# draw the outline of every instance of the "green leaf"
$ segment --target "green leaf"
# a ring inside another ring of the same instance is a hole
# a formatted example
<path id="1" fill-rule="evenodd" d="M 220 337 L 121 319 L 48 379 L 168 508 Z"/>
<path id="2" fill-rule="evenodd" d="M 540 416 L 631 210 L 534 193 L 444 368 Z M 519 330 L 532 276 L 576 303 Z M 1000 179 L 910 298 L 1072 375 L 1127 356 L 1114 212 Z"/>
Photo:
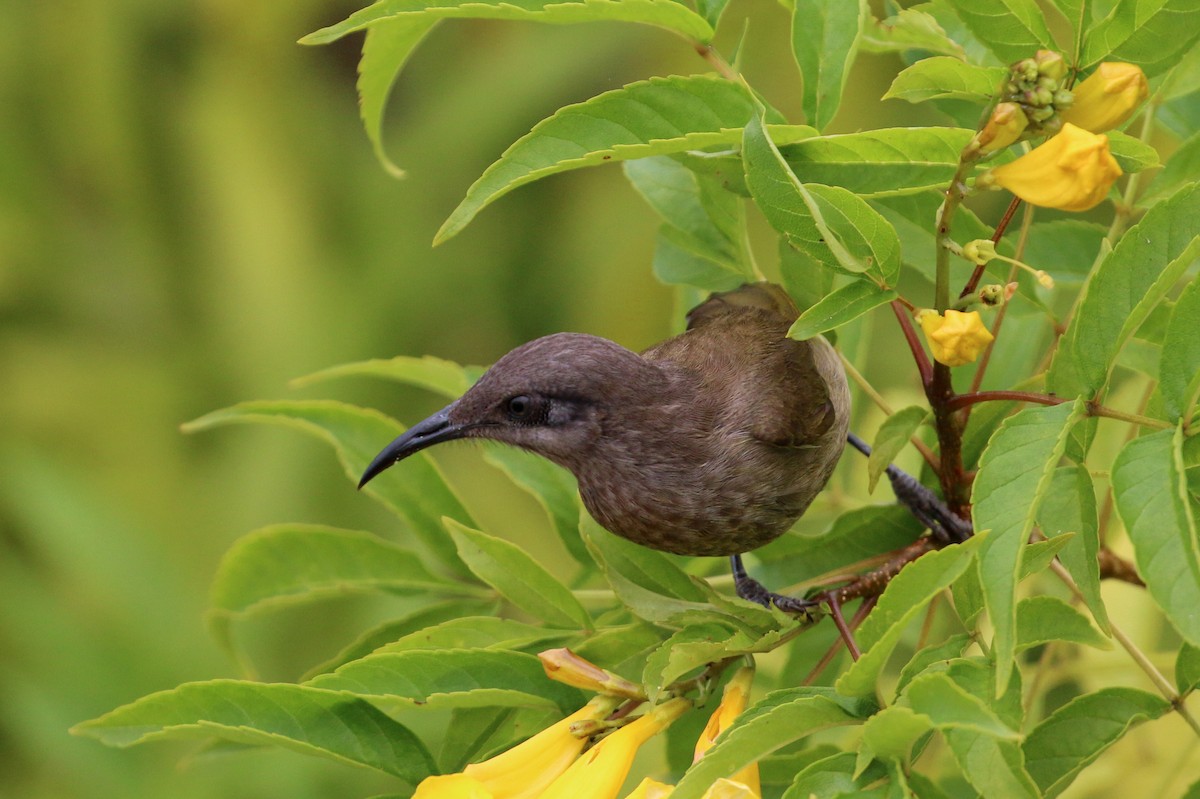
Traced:
<path id="1" fill-rule="evenodd" d="M 342 666 L 333 673 L 316 676 L 307 686 L 353 694 L 389 712 L 414 707 L 448 708 L 499 706 L 528 707 L 555 707 L 567 714 L 582 706 L 582 694 L 576 689 L 548 679 L 537 657 L 523 653 L 486 649 L 438 649 L 372 654 Z"/>
<path id="2" fill-rule="evenodd" d="M 633 543 L 617 536 L 602 528 L 587 513 L 580 515 L 580 529 L 591 551 L 597 558 L 597 562 L 616 570 L 633 583 L 655 593 L 696 603 L 704 602 L 707 595 L 707 586 L 685 572 L 666 554 Z"/>
<path id="3" fill-rule="evenodd" d="M 1129 230 L 1096 269 L 1086 286 L 1075 317 L 1059 346 L 1047 384 L 1060 395 L 1099 391 L 1105 383 L 1112 363 L 1121 346 L 1142 324 L 1192 263 L 1200 249 L 1197 245 L 1200 234 L 1200 188 L 1192 184 L 1149 210 L 1139 223 Z"/>
<path id="4" fill-rule="evenodd" d="M 1200 281 L 1193 279 L 1185 288 L 1177 300 L 1165 333 L 1160 363 L 1159 380 L 1164 412 L 1170 421 L 1190 420 L 1197 405 L 1197 398 L 1200 393 L 1200 336 L 1196 335 L 1200 327 Z"/>
<path id="5" fill-rule="evenodd" d="M 703 41 L 709 40 L 713 33 L 711 26 L 702 18 L 683 5 L 665 0 L 569 0 L 565 2 L 547 2 L 543 0 L 516 0 L 505 3 L 455 0 L 381 0 L 352 14 L 347 19 L 309 34 L 299 41 L 303 44 L 327 44 L 348 34 L 377 24 L 382 21 L 407 18 L 428 20 L 444 18 L 508 19 L 558 24 L 569 24 L 593 21 L 615 21 L 638 22 L 658 26 Z"/>
<path id="6" fill-rule="evenodd" d="M 918 675 L 931 666 L 960 657 L 965 649 L 972 643 L 973 639 L 969 633 L 959 633 L 951 636 L 941 643 L 925 647 L 917 652 L 901 670 L 896 689 L 897 696 L 901 694 L 906 686 Z"/>
<path id="7" fill-rule="evenodd" d="M 696 240 L 689 237 L 677 228 L 665 224 L 660 227 L 656 240 L 652 266 L 653 273 L 658 280 L 669 285 L 680 284 L 712 292 L 729 291 L 748 281 L 739 268 L 696 245 Z"/>
<path id="8" fill-rule="evenodd" d="M 721 623 L 707 621 L 687 626 L 673 634 L 650 655 L 641 676 L 651 702 L 655 702 L 664 687 L 695 670 L 725 658 L 768 651 L 777 646 L 784 633 L 782 629 L 773 630 L 762 636 L 751 635 Z"/>
<path id="9" fill-rule="evenodd" d="M 872 445 L 872 452 L 868 459 L 868 493 L 872 493 L 880 477 L 898 454 L 903 450 L 928 414 L 928 409 L 918 406 L 908 406 L 888 417 L 880 426 Z"/>
<path id="10" fill-rule="evenodd" d="M 1124 173 L 1129 174 L 1160 166 L 1161 162 L 1157 150 L 1149 144 L 1143 142 L 1139 139 L 1121 131 L 1109 131 L 1105 134 L 1108 139 L 1111 153 Z"/>
<path id="11" fill-rule="evenodd" d="M 787 332 L 789 337 L 798 340 L 806 340 L 845 324 L 878 306 L 896 299 L 898 295 L 894 289 L 884 289 L 869 280 L 855 280 L 834 291 L 803 312 Z"/>
<path id="12" fill-rule="evenodd" d="M 988 536 L 978 534 L 966 542 L 926 554 L 906 566 L 890 583 L 855 635 L 863 655 L 835 682 L 838 692 L 850 696 L 874 695 L 876 681 L 905 628 L 937 594 L 952 584 L 970 565 L 980 544 Z"/>
<path id="13" fill-rule="evenodd" d="M 515 188 L 553 174 L 584 167 L 739 142 L 743 126 L 756 112 L 753 99 L 741 85 L 711 75 L 656 77 L 604 93 L 582 103 L 566 106 L 536 125 L 531 132 L 517 141 L 469 188 L 466 196 L 438 231 L 434 244 L 443 242 L 461 231 L 484 207 Z M 809 128 L 781 126 L 773 129 L 773 134 L 784 141 L 809 135 Z"/>
<path id="14" fill-rule="evenodd" d="M 1164 72 L 1176 63 L 1180 56 L 1190 49 L 1200 34 L 1200 7 L 1192 0 L 1117 0 L 1107 17 L 1088 31 L 1082 58 L 1084 68 L 1105 61 L 1119 61 L 1138 64 L 1149 78 Z"/>
<path id="15" fill-rule="evenodd" d="M 949 36 L 933 16 L 923 11 L 912 8 L 898 10 L 897 14 L 882 20 L 872 20 L 864 28 L 861 44 L 863 50 L 871 52 L 883 52 L 921 50 L 962 59 L 966 56 L 963 48 Z"/>
<path id="16" fill-rule="evenodd" d="M 914 678 L 906 688 L 900 701 L 906 701 L 913 710 L 929 719 L 933 727 L 940 730 L 960 728 L 984 734 L 994 738 L 1017 740 L 1020 736 L 999 719 L 984 701 L 969 693 L 944 672 L 934 672 L 920 675 Z"/>
<path id="17" fill-rule="evenodd" d="M 1075 536 L 1074 532 L 1069 532 L 1048 540 L 1030 542 L 1026 544 L 1021 563 L 1021 571 L 1017 580 L 1020 581 L 1047 568 L 1058 554 Z"/>
<path id="18" fill-rule="evenodd" d="M 798 772 L 783 795 L 782 799 L 834 799 L 838 797 L 853 797 L 857 799 L 884 799 L 884 795 L 877 790 L 865 790 L 868 785 L 879 782 L 886 774 L 885 766 L 874 762 L 859 775 L 855 753 L 845 752 L 813 762 Z"/>
<path id="19" fill-rule="evenodd" d="M 913 743 L 920 737 L 933 728 L 933 720 L 907 706 L 894 705 L 885 708 L 868 719 L 863 726 L 863 742 L 875 756 L 885 758 L 906 758 Z"/>
<path id="20" fill-rule="evenodd" d="M 582 509 L 574 476 L 567 470 L 542 457 L 515 447 L 499 445 L 485 447 L 484 459 L 504 472 L 512 481 L 530 494 L 542 506 L 568 551 L 580 563 L 588 563 L 590 559 L 579 534 L 578 521 Z"/>
<path id="21" fill-rule="evenodd" d="M 973 521 L 976 530 L 991 530 L 990 534 L 979 555 L 979 573 L 990 618 L 995 629 L 993 651 L 997 665 L 997 691 L 1003 690 L 1008 683 L 1014 660 L 1016 641 L 1016 589 L 1023 550 L 1033 526 L 1036 513 L 1048 489 L 1058 461 L 1064 452 L 1071 427 L 1085 414 L 1084 402 L 1077 400 L 1073 403 L 1027 409 L 1007 419 L 992 437 L 983 455 L 972 489 Z"/>
<path id="22" fill-rule="evenodd" d="M 790 743 L 827 727 L 851 724 L 859 721 L 859 716 L 842 702 L 816 689 L 790 689 L 770 694 L 739 716 L 713 747 L 685 773 L 671 794 L 672 799 L 699 799 L 717 778 L 725 777 Z"/>
<path id="23" fill-rule="evenodd" d="M 183 426 L 184 432 L 194 432 L 228 424 L 243 423 L 273 424 L 291 427 L 321 438 L 333 446 L 347 475 L 354 484 L 379 451 L 406 429 L 397 422 L 377 412 L 333 401 L 258 401 L 243 403 L 208 414 Z M 466 524 L 472 524 L 471 518 L 434 463 L 423 453 L 418 453 L 373 480 L 362 490 L 396 513 L 440 563 L 462 575 L 468 574 L 443 530 L 440 519 L 447 516 Z"/>
<path id="24" fill-rule="evenodd" d="M 1176 683 L 1181 694 L 1186 694 L 1200 687 L 1200 648 L 1186 643 L 1181 648 L 1176 660 L 1175 667 Z"/>
<path id="25" fill-rule="evenodd" d="M 1072 532 L 1077 533 L 1060 553 L 1059 558 L 1078 586 L 1090 611 L 1103 631 L 1108 632 L 1110 628 L 1107 611 L 1100 593 L 1100 576 L 1098 556 L 1100 546 L 1096 499 L 1091 477 L 1087 469 L 1081 465 L 1070 465 L 1057 469 L 1037 513 L 1038 525 L 1046 536 L 1051 539 Z"/>
<path id="26" fill-rule="evenodd" d="M 447 620 L 420 630 L 413 631 L 379 647 L 371 654 L 381 654 L 420 650 L 466 649 L 494 649 L 520 651 L 533 646 L 544 648 L 553 642 L 563 642 L 574 639 L 575 634 L 567 631 L 545 628 L 493 616 L 465 616 Z"/>
<path id="27" fill-rule="evenodd" d="M 780 148 L 780 152 L 795 175 L 802 177 L 805 184 L 819 184 L 842 187 L 862 196 L 886 196 L 908 194 L 944 188 L 955 173 L 961 151 L 973 135 L 972 131 L 956 128 L 890 128 L 808 138 Z"/>
<path id="28" fill-rule="evenodd" d="M 965 100 L 982 104 L 991 99 L 1009 71 L 1001 67 L 986 67 L 968 63 L 958 58 L 946 56 L 936 56 L 920 60 L 902 70 L 896 77 L 882 99 L 899 99 L 914 103 L 947 98 Z"/>
<path id="29" fill-rule="evenodd" d="M 1161 697 L 1132 688 L 1110 687 L 1078 697 L 1057 710 L 1033 729 L 1023 745 L 1028 771 L 1048 799 L 1061 793 L 1083 769 L 1134 726 L 1144 721 L 1157 718 L 1170 710 L 1170 704 Z"/>
<path id="30" fill-rule="evenodd" d="M 1112 468 L 1112 487 L 1116 506 L 1134 548 L 1138 570 L 1152 597 L 1187 642 L 1200 647 L 1200 558 L 1196 526 L 1189 501 L 1182 460 L 1183 433 L 1179 428 L 1152 433 L 1133 440 L 1118 454 Z"/>
<path id="31" fill-rule="evenodd" d="M 77 726 L 71 732 L 91 736 L 111 746 L 125 747 L 150 740 L 212 738 L 250 745 L 273 745 L 350 764 L 372 767 L 415 784 L 433 771 L 433 761 L 416 735 L 366 702 L 343 693 L 289 684 L 272 684 L 227 680 L 188 683 L 170 690 L 155 693 Z"/>
<path id="32" fill-rule="evenodd" d="M 803 78 L 802 106 L 807 122 L 818 129 L 824 129 L 836 114 L 848 74 L 856 55 L 863 22 L 870 18 L 867 3 L 863 0 L 795 0 L 792 16 L 792 51 Z"/>
<path id="33" fill-rule="evenodd" d="M 767 135 L 759 118 L 755 117 L 745 128 L 743 150 L 748 185 L 757 204 L 770 224 L 785 235 L 794 246 L 830 267 L 854 274 L 865 273 L 877 282 L 889 285 L 895 281 L 899 270 L 899 242 L 894 229 L 862 199 L 853 193 L 837 187 L 802 184 L 784 160 L 776 146 Z"/>
<path id="34" fill-rule="evenodd" d="M 1162 170 L 1154 175 L 1147 191 L 1138 198 L 1137 204 L 1142 207 L 1148 207 L 1180 190 L 1187 184 L 1195 181 L 1200 171 L 1200 133 L 1196 133 L 1187 139 L 1171 154 Z"/>
<path id="35" fill-rule="evenodd" d="M 1017 604 L 1017 651 L 1056 640 L 1076 643 L 1106 650 L 1112 648 L 1111 642 L 1096 630 L 1082 614 L 1060 599 L 1050 596 L 1036 596 L 1023 599 Z"/>
<path id="36" fill-rule="evenodd" d="M 385 20 L 367 29 L 358 70 L 357 88 L 360 102 L 360 114 L 366 134 L 381 165 L 395 177 L 402 178 L 406 174 L 388 158 L 382 139 L 382 130 L 384 113 L 392 85 L 413 51 L 439 20 L 432 17 L 401 17 Z"/>
<path id="37" fill-rule="evenodd" d="M 592 629 L 592 622 L 587 612 L 568 589 L 518 546 L 509 542 L 465 526 L 451 519 L 445 519 L 446 528 L 455 543 L 460 557 L 474 573 L 517 607 L 551 624 L 569 628 Z"/>
<path id="38" fill-rule="evenodd" d="M 469 388 L 481 367 L 466 367 L 450 361 L 430 356 L 418 357 L 399 356 L 389 359 L 377 359 L 338 365 L 291 381 L 291 386 L 298 388 L 332 379 L 360 376 L 382 378 L 427 390 L 449 399 L 457 399 Z"/>
<path id="39" fill-rule="evenodd" d="M 983 4 L 975 0 L 949 0 L 951 5 L 970 31 L 993 52 L 1002 63 L 1010 63 L 1023 58 L 1032 57 L 1037 49 L 1056 49 L 1053 39 L 1045 22 L 1044 13 L 1034 0 L 997 0 Z"/>
<path id="40" fill-rule="evenodd" d="M 968 569 L 952 584 L 952 593 L 955 610 L 965 628 L 974 630 L 978 628 L 975 623 L 985 608 L 985 599 L 978 569 Z"/>

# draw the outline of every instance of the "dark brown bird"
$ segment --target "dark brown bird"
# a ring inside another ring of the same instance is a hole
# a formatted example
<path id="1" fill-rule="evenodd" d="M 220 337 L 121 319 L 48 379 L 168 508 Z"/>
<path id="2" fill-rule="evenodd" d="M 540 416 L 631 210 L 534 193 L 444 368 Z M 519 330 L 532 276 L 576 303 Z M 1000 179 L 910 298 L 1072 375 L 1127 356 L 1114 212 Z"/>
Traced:
<path id="1" fill-rule="evenodd" d="M 491 439 L 530 450 L 570 470 L 577 478 L 583 503 L 598 522 L 613 533 L 651 548 L 687 555 L 738 555 L 767 543 L 787 531 L 825 485 L 846 443 L 850 400 L 840 358 L 822 337 L 797 342 L 785 336 L 798 311 L 779 287 L 761 282 L 711 297 L 689 313 L 687 331 L 638 354 L 600 337 L 570 333 L 545 336 L 507 353 L 457 401 L 413 427 L 386 447 L 367 468 L 359 487 L 405 457 L 434 444 L 465 437 Z"/>

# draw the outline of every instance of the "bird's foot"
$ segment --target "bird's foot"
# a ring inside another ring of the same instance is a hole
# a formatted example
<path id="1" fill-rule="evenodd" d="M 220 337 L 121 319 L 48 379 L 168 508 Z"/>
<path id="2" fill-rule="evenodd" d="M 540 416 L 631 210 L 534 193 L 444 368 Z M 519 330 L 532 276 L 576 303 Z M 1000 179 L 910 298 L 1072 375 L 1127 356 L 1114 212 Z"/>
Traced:
<path id="1" fill-rule="evenodd" d="M 763 606 L 769 608 L 772 604 L 786 613 L 804 617 L 812 621 L 819 603 L 810 599 L 786 596 L 770 591 L 758 581 L 748 575 L 739 555 L 733 555 L 730 560 L 734 579 L 735 589 L 739 597 Z"/>

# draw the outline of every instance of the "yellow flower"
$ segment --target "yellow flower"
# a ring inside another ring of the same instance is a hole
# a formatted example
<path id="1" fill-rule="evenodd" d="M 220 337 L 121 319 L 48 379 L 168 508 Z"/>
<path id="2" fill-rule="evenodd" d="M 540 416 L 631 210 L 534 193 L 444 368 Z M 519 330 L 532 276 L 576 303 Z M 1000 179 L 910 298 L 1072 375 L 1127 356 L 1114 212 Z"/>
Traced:
<path id="1" fill-rule="evenodd" d="M 619 701 L 610 697 L 597 697 L 575 713 L 554 724 L 520 744 L 486 761 L 469 765 L 459 774 L 429 777 L 419 784 L 413 799 L 533 799 L 576 760 L 586 743 L 586 739 L 571 734 L 571 724 L 602 719 L 611 713 Z"/>
<path id="2" fill-rule="evenodd" d="M 760 791 L 734 779 L 719 778 L 704 794 L 702 799 L 760 799 Z"/>
<path id="3" fill-rule="evenodd" d="M 580 657 L 567 648 L 542 651 L 538 656 L 547 675 L 550 679 L 587 690 L 644 701 L 646 697 L 641 687 L 619 676 L 605 670 Z"/>
<path id="4" fill-rule="evenodd" d="M 454 774 L 428 777 L 419 784 L 412 799 L 495 799 L 494 795 L 490 792 L 484 784 L 464 774 Z"/>
<path id="5" fill-rule="evenodd" d="M 983 128 L 975 135 L 968 147 L 968 152 L 983 155 L 994 153 L 1007 147 L 1017 141 L 1028 125 L 1028 119 L 1018 104 L 1011 102 L 1001 102 L 996 105 Z"/>
<path id="6" fill-rule="evenodd" d="M 747 705 L 755 668 L 747 666 L 738 670 L 726 685 L 721 702 L 710 718 L 695 747 L 694 760 L 699 760 L 713 744 L 722 731 L 728 728 Z M 753 796 L 761 795 L 758 766 L 755 762 L 733 775 L 731 779 L 753 791 Z"/>
<path id="7" fill-rule="evenodd" d="M 934 359 L 948 366 L 959 366 L 974 362 L 983 350 L 995 338 L 983 323 L 978 311 L 962 312 L 948 309 L 943 317 L 930 309 L 918 314 L 917 319 L 925 334 Z"/>
<path id="8" fill-rule="evenodd" d="M 1073 90 L 1074 103 L 1060 115 L 1063 121 L 1092 132 L 1097 133 L 1113 129 L 1129 119 L 1148 95 L 1148 83 L 1143 71 L 1136 65 L 1119 62 L 1105 62 L 1100 64 L 1096 71 Z"/>
<path id="9" fill-rule="evenodd" d="M 1064 125 L 1062 131 L 1020 158 L 982 174 L 976 181 L 976 188 L 1003 187 L 1032 205 L 1071 211 L 1085 211 L 1101 203 L 1115 179 L 1123 173 L 1109 151 L 1107 136 L 1094 134 L 1069 123 Z"/>
<path id="10" fill-rule="evenodd" d="M 681 715 L 691 706 L 691 702 L 683 698 L 675 698 L 653 708 L 644 715 L 606 737 L 581 756 L 540 794 L 540 799 L 614 799 L 626 777 L 639 747 Z"/>
<path id="11" fill-rule="evenodd" d="M 637 787 L 634 791 L 627 795 L 624 799 L 665 799 L 670 795 L 674 788 L 674 786 L 656 781 L 650 778 L 645 778 Z"/>

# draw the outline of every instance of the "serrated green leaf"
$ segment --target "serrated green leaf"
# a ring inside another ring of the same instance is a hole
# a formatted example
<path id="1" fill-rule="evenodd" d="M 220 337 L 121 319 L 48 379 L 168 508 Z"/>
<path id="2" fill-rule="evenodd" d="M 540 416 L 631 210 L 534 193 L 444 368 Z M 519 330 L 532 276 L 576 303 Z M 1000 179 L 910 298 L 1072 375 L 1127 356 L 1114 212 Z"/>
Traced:
<path id="1" fill-rule="evenodd" d="M 1036 596 L 1023 599 L 1017 604 L 1017 651 L 1052 641 L 1063 641 L 1085 645 L 1100 649 L 1112 649 L 1112 643 L 1096 630 L 1082 614 L 1060 599 L 1050 596 Z"/>
<path id="2" fill-rule="evenodd" d="M 966 58 L 962 47 L 950 37 L 933 16 L 921 10 L 908 8 L 899 10 L 896 14 L 883 20 L 872 20 L 864 29 L 861 44 L 863 50 L 871 52 L 881 52 L 919 50 L 950 56 L 960 59 Z"/>
<path id="3" fill-rule="evenodd" d="M 333 657 L 311 669 L 300 680 L 307 681 L 320 674 L 333 671 L 340 666 L 368 655 L 380 647 L 409 635 L 452 619 L 475 615 L 494 608 L 495 603 L 467 600 L 455 600 L 427 606 L 397 619 L 390 620 L 370 629 L 362 634 Z"/>
<path id="4" fill-rule="evenodd" d="M 859 799 L 886 799 L 878 790 L 865 790 L 866 786 L 879 781 L 886 775 L 886 769 L 881 763 L 871 763 L 860 775 L 855 753 L 846 752 L 815 761 L 797 773 L 781 799 L 833 799 L 840 797 Z"/>
<path id="5" fill-rule="evenodd" d="M 1015 740 L 1020 738 L 1019 734 L 1001 721 L 983 700 L 969 693 L 945 673 L 934 672 L 919 675 L 910 682 L 901 698 L 916 712 L 928 718 L 935 729 L 965 729 L 996 738 Z"/>
<path id="6" fill-rule="evenodd" d="M 1096 499 L 1091 477 L 1086 468 L 1080 465 L 1070 465 L 1057 469 L 1037 514 L 1037 523 L 1047 537 L 1052 538 L 1071 532 L 1077 533 L 1060 553 L 1059 558 L 1078 586 L 1090 611 L 1103 631 L 1108 632 L 1110 628 L 1107 611 L 1100 593 L 1100 575 L 1098 557 L 1100 545 Z"/>
<path id="7" fill-rule="evenodd" d="M 572 712 L 582 705 L 582 694 L 578 690 L 547 678 L 538 657 L 523 653 L 486 649 L 438 649 L 372 654 L 344 665 L 334 672 L 317 676 L 306 684 L 311 687 L 354 694 L 385 710 L 419 707 L 444 708 L 499 706 L 526 707 L 556 707 L 564 713 Z"/>
<path id="8" fill-rule="evenodd" d="M 977 534 L 966 542 L 928 553 L 906 566 L 890 583 L 855 635 L 863 655 L 835 682 L 838 692 L 850 696 L 874 695 L 877 679 L 908 623 L 918 615 L 929 601 L 947 587 L 968 568 L 986 534 Z"/>
<path id="9" fill-rule="evenodd" d="M 907 756 L 912 745 L 918 738 L 933 729 L 932 719 L 900 704 L 885 708 L 868 719 L 863 726 L 863 741 L 876 756 L 887 758 L 903 758 Z"/>
<path id="10" fill-rule="evenodd" d="M 1162 165 L 1158 153 L 1152 146 L 1134 137 L 1120 131 L 1107 131 L 1106 135 L 1109 142 L 1110 152 L 1124 173 L 1131 174 Z"/>
<path id="11" fill-rule="evenodd" d="M 1151 596 L 1187 642 L 1200 647 L 1200 557 L 1196 526 L 1189 500 L 1182 461 L 1183 432 L 1178 429 L 1154 432 L 1129 442 L 1113 462 L 1112 487 L 1116 507 L 1133 545 L 1139 574 L 1146 583 Z"/>
<path id="12" fill-rule="evenodd" d="M 73 733 L 91 736 L 109 745 L 122 747 L 153 740 L 211 738 L 251 745 L 271 744 L 307 754 L 377 769 L 415 784 L 433 771 L 432 759 L 416 735 L 366 702 L 343 693 L 289 684 L 274 684 L 227 680 L 217 680 L 186 684 L 147 696 L 73 728 Z"/>
<path id="13" fill-rule="evenodd" d="M 955 610 L 964 626 L 969 629 L 976 629 L 975 623 L 985 608 L 985 599 L 978 569 L 968 569 L 957 579 L 951 587 Z"/>
<path id="14" fill-rule="evenodd" d="M 988 541 L 980 550 L 978 568 L 987 607 L 994 628 L 993 651 L 997 664 L 997 692 L 1007 686 L 1014 661 L 1016 638 L 1016 588 L 1023 550 L 1033 526 L 1036 513 L 1049 487 L 1055 468 L 1066 447 L 1067 437 L 1074 423 L 1084 416 L 1085 406 L 1081 399 L 1071 403 L 1027 409 L 1005 420 L 991 439 L 982 457 L 972 490 L 973 522 L 976 530 L 991 530 Z"/>
<path id="15" fill-rule="evenodd" d="M 928 646 L 918 651 L 901 670 L 896 689 L 897 696 L 901 694 L 910 681 L 926 669 L 936 664 L 945 662 L 960 657 L 963 651 L 972 643 L 973 639 L 969 633 L 959 633 L 951 636 L 941 643 Z"/>
<path id="16" fill-rule="evenodd" d="M 833 291 L 801 314 L 788 331 L 788 337 L 798 340 L 807 340 L 827 331 L 840 327 L 867 312 L 898 297 L 894 289 L 884 289 L 869 280 L 856 280 Z"/>
<path id="17" fill-rule="evenodd" d="M 792 51 L 803 78 L 802 105 L 807 122 L 818 129 L 824 129 L 836 114 L 849 71 L 854 61 L 863 23 L 870 18 L 866 0 L 795 0 L 792 16 Z"/>
<path id="18" fill-rule="evenodd" d="M 333 446 L 347 476 L 356 484 L 363 471 L 381 449 L 405 430 L 402 425 L 378 412 L 332 401 L 258 401 L 243 403 L 208 414 L 183 426 L 184 432 L 194 432 L 228 424 L 250 423 L 282 425 L 317 436 Z M 472 524 L 471 518 L 434 463 L 423 453 L 418 453 L 372 481 L 363 491 L 381 502 L 400 517 L 440 563 L 461 575 L 469 574 L 442 529 L 441 517 L 453 518 L 464 524 Z"/>
<path id="19" fill-rule="evenodd" d="M 578 521 L 582 508 L 575 478 L 570 472 L 545 458 L 515 447 L 499 445 L 485 447 L 484 460 L 501 470 L 517 485 L 529 493 L 543 508 L 570 554 L 580 563 L 587 563 L 590 559 L 579 534 Z"/>
<path id="20" fill-rule="evenodd" d="M 972 33 L 991 50 L 1001 62 L 1008 63 L 1032 56 L 1039 49 L 1055 49 L 1054 41 L 1046 24 L 1043 12 L 1034 0 L 997 0 L 987 3 L 980 3 L 975 0 L 950 0 L 950 4 Z"/>
<path id="21" fill-rule="evenodd" d="M 741 85 L 710 75 L 656 77 L 604 93 L 582 103 L 566 106 L 536 125 L 531 132 L 517 141 L 469 188 L 466 196 L 438 231 L 434 244 L 443 242 L 461 231 L 485 206 L 519 186 L 553 174 L 584 167 L 740 142 L 743 125 L 756 113 L 753 99 Z M 809 135 L 808 128 L 777 126 L 771 132 L 782 142 Z"/>
<path id="22" fill-rule="evenodd" d="M 748 634 L 744 631 L 733 629 L 729 625 L 709 621 L 687 626 L 673 634 L 656 649 L 647 660 L 642 676 L 651 702 L 655 702 L 660 690 L 696 669 L 725 658 L 770 651 L 777 646 L 785 633 L 784 629 L 772 630 L 761 636 Z"/>
<path id="23" fill-rule="evenodd" d="M 928 414 L 928 409 L 918 406 L 908 406 L 888 417 L 880 426 L 872 445 L 872 452 L 868 459 L 868 492 L 872 494 L 879 479 L 896 456 L 902 451 Z"/>
<path id="24" fill-rule="evenodd" d="M 747 181 L 756 203 L 772 226 L 787 236 L 793 245 L 832 268 L 855 274 L 864 273 L 875 281 L 888 285 L 895 281 L 899 268 L 899 243 L 893 228 L 861 198 L 845 189 L 814 184 L 806 185 L 799 181 L 765 131 L 758 116 L 745 127 L 743 146 Z"/>
<path id="25" fill-rule="evenodd" d="M 493 616 L 465 616 L 443 621 L 420 630 L 413 631 L 379 647 L 371 654 L 383 654 L 419 650 L 472 649 L 493 649 L 521 651 L 533 646 L 544 648 L 555 642 L 565 642 L 574 640 L 575 634 L 567 631 L 545 628 Z"/>
<path id="26" fill-rule="evenodd" d="M 1140 690 L 1121 687 L 1110 687 L 1078 697 L 1058 709 L 1031 731 L 1023 746 L 1028 770 L 1048 799 L 1057 795 L 1068 786 L 1078 773 L 1134 726 L 1144 721 L 1157 718 L 1170 710 L 1170 704 L 1160 697 Z"/>
<path id="27" fill-rule="evenodd" d="M 1149 210 L 1139 223 L 1126 233 L 1093 273 L 1086 286 L 1074 319 L 1060 343 L 1048 379 L 1048 386 L 1060 395 L 1099 391 L 1106 382 L 1112 362 L 1121 346 L 1136 331 L 1194 261 L 1200 249 L 1200 188 L 1192 184 Z"/>
<path id="28" fill-rule="evenodd" d="M 1021 561 L 1021 571 L 1018 577 L 1018 582 L 1047 568 L 1060 551 L 1074 538 L 1074 533 L 1069 532 L 1052 539 L 1032 542 L 1026 545 Z"/>
<path id="29" fill-rule="evenodd" d="M 1187 139 L 1170 155 L 1162 170 L 1153 175 L 1148 190 L 1138 198 L 1137 204 L 1142 207 L 1149 207 L 1180 190 L 1184 186 L 1195 181 L 1200 172 L 1200 131 Z"/>
<path id="30" fill-rule="evenodd" d="M 1159 371 L 1159 389 L 1167 418 L 1173 422 L 1191 419 L 1197 404 L 1197 398 L 1200 393 L 1200 336 L 1196 335 L 1200 328 L 1200 281 L 1193 279 L 1180 294 L 1170 318 L 1163 342 Z"/>
<path id="31" fill-rule="evenodd" d="M 1187 51 L 1200 35 L 1200 7 L 1192 0 L 1117 0 L 1107 17 L 1087 31 L 1082 58 L 1083 66 L 1087 67 L 1105 61 L 1119 61 L 1138 64 L 1149 78 L 1165 71 L 1175 64 L 1181 54 Z"/>
<path id="32" fill-rule="evenodd" d="M 590 551 L 611 568 L 615 569 L 634 583 L 652 592 L 696 603 L 702 603 L 707 595 L 705 588 L 694 578 L 687 574 L 666 554 L 633 543 L 619 537 L 602 528 L 586 512 L 580 515 L 580 531 L 589 545 Z"/>
<path id="33" fill-rule="evenodd" d="M 1176 660 L 1175 667 L 1176 684 L 1181 694 L 1186 694 L 1200 687 L 1200 648 L 1186 643 L 1181 648 Z"/>
<path id="34" fill-rule="evenodd" d="M 794 741 L 828 727 L 855 723 L 861 719 L 837 700 L 814 689 L 804 692 L 800 689 L 791 689 L 770 694 L 738 717 L 730 728 L 722 734 L 715 745 L 687 771 L 672 793 L 672 799 L 699 799 L 717 778 L 725 777 Z"/>
<path id="35" fill-rule="evenodd" d="M 702 18 L 683 5 L 665 0 L 568 0 L 564 2 L 540 0 L 514 0 L 510 2 L 482 2 L 478 0 L 381 0 L 352 14 L 347 19 L 307 35 L 299 41 L 303 44 L 327 44 L 353 32 L 390 20 L 409 18 L 430 19 L 453 18 L 504 19 L 532 21 L 554 24 L 569 24 L 594 21 L 615 21 L 638 22 L 658 26 L 706 42 L 713 34 L 711 26 Z"/>
<path id="36" fill-rule="evenodd" d="M 430 356 L 418 357 L 398 356 L 390 359 L 378 359 L 337 365 L 291 381 L 292 387 L 301 387 L 328 380 L 362 376 L 382 378 L 428 390 L 449 399 L 457 399 L 467 390 L 481 371 L 480 367 L 466 367 L 450 361 Z"/>
<path id="37" fill-rule="evenodd" d="M 392 85 L 415 48 L 438 22 L 438 18 L 418 16 L 386 19 L 367 29 L 358 70 L 357 89 L 360 102 L 360 115 L 366 134 L 381 165 L 395 177 L 402 178 L 406 174 L 388 156 L 382 140 L 382 130 L 384 113 Z"/>
<path id="38" fill-rule="evenodd" d="M 882 99 L 900 99 L 914 104 L 928 100 L 950 98 L 985 103 L 994 95 L 1007 74 L 1007 69 L 1000 67 L 986 67 L 968 63 L 958 58 L 946 56 L 936 56 L 920 60 L 902 70 L 896 77 Z"/>
<path id="39" fill-rule="evenodd" d="M 460 557 L 474 573 L 517 607 L 551 624 L 569 628 L 592 629 L 592 622 L 588 613 L 569 590 L 528 554 L 515 544 L 463 525 L 452 519 L 445 519 L 446 528 L 455 543 Z"/>

